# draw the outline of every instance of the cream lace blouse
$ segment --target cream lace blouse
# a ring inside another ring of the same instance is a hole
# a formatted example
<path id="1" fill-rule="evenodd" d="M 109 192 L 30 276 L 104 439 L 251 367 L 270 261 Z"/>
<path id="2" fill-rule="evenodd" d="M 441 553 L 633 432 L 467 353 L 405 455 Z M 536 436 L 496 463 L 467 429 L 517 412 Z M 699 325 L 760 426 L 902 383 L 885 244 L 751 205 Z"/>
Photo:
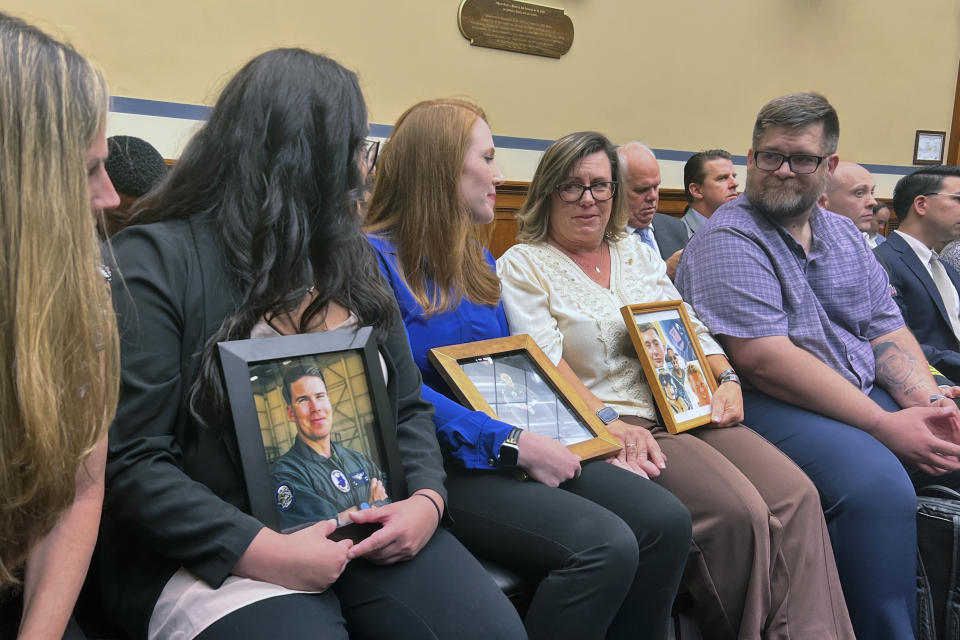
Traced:
<path id="1" fill-rule="evenodd" d="M 665 262 L 632 233 L 622 240 L 610 243 L 610 288 L 606 289 L 594 282 L 569 258 L 547 243 L 514 245 L 497 262 L 497 272 L 501 280 L 503 303 L 511 334 L 529 334 L 555 364 L 563 359 L 598 398 L 621 413 L 656 420 L 653 400 L 620 311 L 623 305 L 682 299 L 679 293 L 667 276 Z M 689 306 L 685 306 L 705 354 L 723 354 L 722 349 Z"/>

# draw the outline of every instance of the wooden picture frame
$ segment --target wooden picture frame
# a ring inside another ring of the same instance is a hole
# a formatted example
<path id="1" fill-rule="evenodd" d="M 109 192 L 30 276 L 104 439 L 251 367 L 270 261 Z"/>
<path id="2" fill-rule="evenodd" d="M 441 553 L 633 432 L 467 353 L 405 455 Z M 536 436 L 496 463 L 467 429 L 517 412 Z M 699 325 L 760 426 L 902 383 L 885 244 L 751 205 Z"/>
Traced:
<path id="1" fill-rule="evenodd" d="M 566 444 L 571 451 L 585 460 L 610 456 L 619 452 L 622 446 L 609 432 L 604 424 L 567 382 L 537 344 L 526 334 L 431 349 L 429 356 L 432 363 L 463 405 L 518 427 L 544 434 Z"/>
<path id="2" fill-rule="evenodd" d="M 338 518 L 338 528 L 330 538 L 360 540 L 379 527 L 353 524 L 347 513 L 406 498 L 407 490 L 397 441 L 396 428 L 382 372 L 378 349 L 370 327 L 267 338 L 222 342 L 218 344 L 252 515 L 275 531 L 290 532 L 323 520 Z M 316 452 L 326 447 L 329 455 Z"/>
<path id="3" fill-rule="evenodd" d="M 915 143 L 912 163 L 915 165 L 935 165 L 942 164 L 943 160 L 946 143 L 946 133 L 942 131 L 917 130 L 915 134 Z"/>
<path id="4" fill-rule="evenodd" d="M 670 301 L 630 305 L 621 308 L 621 312 L 663 422 L 669 432 L 675 434 L 709 423 L 712 415 L 712 398 L 718 386 L 691 324 L 683 301 Z"/>

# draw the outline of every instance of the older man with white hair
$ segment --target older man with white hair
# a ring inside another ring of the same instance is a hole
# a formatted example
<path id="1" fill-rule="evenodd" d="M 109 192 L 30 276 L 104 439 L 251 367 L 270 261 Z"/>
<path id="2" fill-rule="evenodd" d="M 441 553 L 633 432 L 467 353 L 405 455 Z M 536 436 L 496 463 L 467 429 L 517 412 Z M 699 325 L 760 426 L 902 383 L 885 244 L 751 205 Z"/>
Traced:
<path id="1" fill-rule="evenodd" d="M 667 275 L 673 279 L 680 256 L 688 238 L 686 228 L 681 221 L 668 215 L 657 213 L 661 178 L 659 165 L 653 151 L 646 145 L 640 142 L 631 142 L 618 147 L 618 154 L 623 171 L 623 188 L 626 194 L 629 217 L 627 231 L 638 234 L 643 242 L 654 249 L 667 263 Z"/>

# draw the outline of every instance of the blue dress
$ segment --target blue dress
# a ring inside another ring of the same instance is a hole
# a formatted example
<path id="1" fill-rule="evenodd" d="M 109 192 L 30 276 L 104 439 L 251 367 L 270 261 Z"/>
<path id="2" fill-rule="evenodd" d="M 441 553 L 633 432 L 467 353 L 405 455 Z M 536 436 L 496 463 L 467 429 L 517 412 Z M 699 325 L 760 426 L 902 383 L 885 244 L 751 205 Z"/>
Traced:
<path id="1" fill-rule="evenodd" d="M 453 311 L 426 316 L 400 275 L 395 248 L 392 242 L 370 234 L 369 239 L 376 251 L 381 269 L 396 298 L 407 333 L 415 361 L 423 376 L 422 396 L 436 407 L 435 423 L 438 437 L 445 452 L 452 456 L 467 469 L 492 469 L 496 467 L 497 451 L 512 429 L 511 425 L 491 418 L 482 412 L 470 410 L 457 403 L 447 385 L 427 359 L 431 348 L 510 336 L 502 305 L 486 306 L 463 299 Z M 493 270 L 495 261 L 485 249 L 485 258 Z"/>
<path id="2" fill-rule="evenodd" d="M 381 269 L 397 300 L 416 363 L 425 379 L 421 395 L 436 406 L 434 421 L 442 450 L 457 463 L 445 465 L 453 534 L 474 553 L 530 575 L 543 576 L 531 600 L 524 623 L 531 640 L 614 640 L 665 636 L 675 589 L 679 584 L 690 543 L 690 518 L 685 508 L 666 490 L 636 475 L 600 461 L 583 463 L 580 476 L 553 488 L 539 482 L 517 482 L 510 470 L 496 470 L 497 451 L 513 426 L 460 406 L 428 360 L 429 349 L 510 335 L 501 304 L 486 307 L 463 299 L 453 311 L 425 316 L 399 272 L 394 244 L 382 237 L 368 236 L 377 253 Z M 487 252 L 485 261 L 494 269 L 493 259 Z"/>

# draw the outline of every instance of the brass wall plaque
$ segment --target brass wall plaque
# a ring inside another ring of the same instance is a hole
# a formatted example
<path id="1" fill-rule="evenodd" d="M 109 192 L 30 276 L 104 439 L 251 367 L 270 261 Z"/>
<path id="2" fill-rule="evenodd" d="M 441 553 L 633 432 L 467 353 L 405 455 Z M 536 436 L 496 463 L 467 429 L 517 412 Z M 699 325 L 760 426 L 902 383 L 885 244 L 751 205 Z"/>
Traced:
<path id="1" fill-rule="evenodd" d="M 458 12 L 458 22 L 461 33 L 474 45 L 554 58 L 559 58 L 569 50 L 573 41 L 573 25 L 571 19 L 560 9 L 513 0 L 462 0 Z"/>

